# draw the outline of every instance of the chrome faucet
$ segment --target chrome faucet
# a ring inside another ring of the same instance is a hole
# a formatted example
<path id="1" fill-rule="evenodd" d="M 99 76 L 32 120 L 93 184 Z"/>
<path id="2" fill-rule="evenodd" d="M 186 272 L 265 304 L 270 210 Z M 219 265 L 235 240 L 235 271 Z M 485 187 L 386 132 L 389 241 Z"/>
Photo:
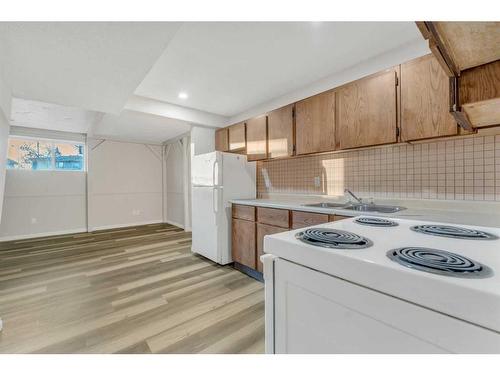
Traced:
<path id="1" fill-rule="evenodd" d="M 348 189 L 345 189 L 344 191 L 345 193 L 350 195 L 353 198 L 359 203 L 361 204 L 362 203 L 362 199 L 357 197 L 353 192 Z"/>

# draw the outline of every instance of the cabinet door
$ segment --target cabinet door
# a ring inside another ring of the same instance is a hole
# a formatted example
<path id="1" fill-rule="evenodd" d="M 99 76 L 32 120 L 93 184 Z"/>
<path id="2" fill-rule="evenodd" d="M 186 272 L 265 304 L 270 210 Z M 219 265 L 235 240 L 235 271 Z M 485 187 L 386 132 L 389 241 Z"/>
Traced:
<path id="1" fill-rule="evenodd" d="M 229 150 L 228 133 L 228 128 L 222 128 L 224 129 L 220 129 L 216 130 L 215 135 L 215 147 L 216 151 L 222 151 L 224 152 Z"/>
<path id="2" fill-rule="evenodd" d="M 294 148 L 293 131 L 293 104 L 271 111 L 268 115 L 268 158 L 274 158 L 292 156 Z"/>
<path id="3" fill-rule="evenodd" d="M 246 145 L 246 132 L 245 123 L 239 123 L 229 127 L 229 151 L 241 151 L 245 149 Z"/>
<path id="4" fill-rule="evenodd" d="M 449 79 L 434 56 L 429 55 L 410 61 L 401 65 L 401 140 L 406 141 L 452 135 L 456 135 L 458 131 L 457 125 L 449 111 Z"/>
<path id="5" fill-rule="evenodd" d="M 328 91 L 301 101 L 295 104 L 296 118 L 296 154 L 302 154 L 330 151 L 335 149 L 335 91 Z"/>
<path id="6" fill-rule="evenodd" d="M 264 236 L 284 232 L 290 230 L 279 227 L 258 223 L 257 224 L 257 260 L 256 258 L 257 269 L 259 272 L 263 272 L 263 265 L 260 260 L 260 256 L 264 254 L 264 248 L 263 244 L 264 240 Z"/>
<path id="7" fill-rule="evenodd" d="M 255 239 L 256 233 L 255 223 L 253 221 L 249 221 L 232 218 L 232 257 L 233 261 L 242 264 L 256 270 L 256 243 Z"/>
<path id="8" fill-rule="evenodd" d="M 462 107 L 474 127 L 478 127 L 496 125 L 500 125 L 500 60 L 484 65 L 463 71 L 459 80 L 460 90 L 460 99 Z"/>
<path id="9" fill-rule="evenodd" d="M 396 70 L 391 70 L 359 80 L 339 88 L 337 92 L 337 108 L 338 116 L 337 133 L 341 150 L 342 149 L 397 142 L 397 105 Z"/>
<path id="10" fill-rule="evenodd" d="M 266 159 L 267 157 L 267 116 L 259 116 L 251 119 L 246 122 L 246 145 L 247 143 L 246 151 L 248 160 L 250 161 Z"/>

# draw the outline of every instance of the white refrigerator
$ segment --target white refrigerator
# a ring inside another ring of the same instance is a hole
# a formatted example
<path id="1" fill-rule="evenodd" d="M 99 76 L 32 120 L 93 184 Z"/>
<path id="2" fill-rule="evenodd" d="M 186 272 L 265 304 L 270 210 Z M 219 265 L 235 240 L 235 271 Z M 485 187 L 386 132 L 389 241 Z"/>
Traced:
<path id="1" fill-rule="evenodd" d="M 217 151 L 205 154 L 193 156 L 191 168 L 192 198 L 192 251 L 220 264 L 227 264 L 232 262 L 231 251 L 231 205 L 229 201 L 233 199 L 256 199 L 256 162 L 248 162 L 245 155 L 226 153 Z"/>

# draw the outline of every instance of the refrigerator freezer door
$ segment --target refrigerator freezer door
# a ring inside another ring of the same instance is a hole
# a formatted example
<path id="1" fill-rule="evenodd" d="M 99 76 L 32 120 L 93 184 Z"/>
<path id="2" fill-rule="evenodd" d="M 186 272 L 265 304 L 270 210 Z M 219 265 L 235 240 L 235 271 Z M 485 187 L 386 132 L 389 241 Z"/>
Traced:
<path id="1" fill-rule="evenodd" d="M 222 154 L 219 152 L 212 152 L 207 154 L 197 155 L 192 158 L 191 173 L 192 186 L 215 186 L 222 185 L 221 176 L 221 172 Z"/>
<path id="2" fill-rule="evenodd" d="M 220 165 L 222 169 L 224 182 L 223 201 L 226 205 L 230 207 L 229 201 L 233 199 L 256 199 L 256 162 L 247 162 L 247 159 L 245 155 L 222 153 L 223 161 Z"/>
<path id="3" fill-rule="evenodd" d="M 192 251 L 201 255 L 215 262 L 220 263 L 218 219 L 218 215 L 220 215 L 220 208 L 219 189 L 211 187 L 199 187 L 192 187 L 192 206 L 196 208 L 192 216 Z"/>

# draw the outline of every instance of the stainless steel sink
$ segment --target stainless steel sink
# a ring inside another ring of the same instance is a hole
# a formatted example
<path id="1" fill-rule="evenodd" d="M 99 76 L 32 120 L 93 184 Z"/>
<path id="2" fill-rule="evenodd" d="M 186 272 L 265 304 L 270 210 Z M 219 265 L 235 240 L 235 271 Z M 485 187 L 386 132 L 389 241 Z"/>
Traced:
<path id="1" fill-rule="evenodd" d="M 360 212 L 367 212 L 390 213 L 394 213 L 406 209 L 405 207 L 398 206 L 384 205 L 380 205 L 372 203 L 371 204 L 357 203 L 332 203 L 323 202 L 319 203 L 307 204 L 302 205 L 306 207 L 329 208 L 336 208 L 355 211 Z"/>
<path id="2" fill-rule="evenodd" d="M 406 209 L 405 207 L 397 206 L 384 205 L 372 204 L 352 204 L 342 207 L 342 209 L 349 210 L 351 210 L 361 212 L 368 212 L 389 213 L 393 213 Z"/>
<path id="3" fill-rule="evenodd" d="M 308 207 L 328 208 L 341 208 L 345 207 L 347 203 L 334 203 L 320 202 L 322 203 L 304 204 L 303 205 L 303 206 Z"/>

